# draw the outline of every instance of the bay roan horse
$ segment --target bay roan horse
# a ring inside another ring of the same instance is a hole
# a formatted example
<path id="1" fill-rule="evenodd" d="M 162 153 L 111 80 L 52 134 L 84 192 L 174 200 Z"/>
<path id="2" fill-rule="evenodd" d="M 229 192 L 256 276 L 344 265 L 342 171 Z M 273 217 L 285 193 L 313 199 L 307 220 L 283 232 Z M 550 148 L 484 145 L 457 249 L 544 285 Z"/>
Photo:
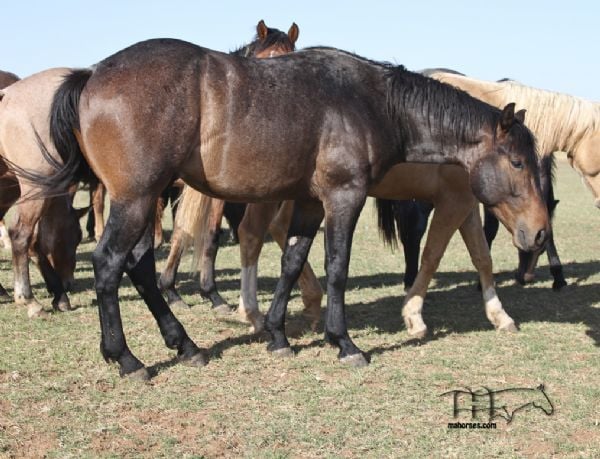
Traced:
<path id="1" fill-rule="evenodd" d="M 366 364 L 366 358 L 349 337 L 346 326 L 344 297 L 353 230 L 368 193 L 394 164 L 404 162 L 459 163 L 468 171 L 474 195 L 492 210 L 513 233 L 513 241 L 520 249 L 533 250 L 545 243 L 549 228 L 547 212 L 541 200 L 534 139 L 528 129 L 515 118 L 512 104 L 500 111 L 450 86 L 394 66 L 381 64 L 335 49 L 310 49 L 270 59 L 247 59 L 216 52 L 177 40 L 161 39 L 138 43 L 98 63 L 93 69 L 73 71 L 55 94 L 50 124 L 52 138 L 65 163 L 50 180 L 40 177 L 49 193 L 74 181 L 87 163 L 106 186 L 112 203 L 106 228 L 93 256 L 102 335 L 101 350 L 105 359 L 118 362 L 122 373 L 147 378 L 149 372 L 128 348 L 122 328 L 117 289 L 125 271 L 155 316 L 168 348 L 176 349 L 181 360 L 204 366 L 204 356 L 169 309 L 156 284 L 151 224 L 157 196 L 176 173 L 189 185 L 212 196 L 240 202 L 296 200 L 282 262 L 282 271 L 265 324 L 273 339 L 268 349 L 283 355 L 291 353 L 284 326 L 287 301 L 321 222 L 325 217 L 328 303 L 325 330 L 326 340 L 339 347 L 342 362 L 357 366 Z"/>
<path id="2" fill-rule="evenodd" d="M 41 192 L 39 187 L 22 176 L 21 171 L 33 171 L 40 177 L 55 172 L 54 167 L 40 154 L 37 137 L 48 143 L 48 120 L 53 93 L 69 70 L 64 68 L 47 70 L 23 79 L 2 90 L 0 94 L 0 169 L 11 170 L 2 176 L 0 184 L 0 214 L 1 218 L 14 205 L 15 214 L 9 227 L 12 249 L 14 280 L 14 298 L 16 303 L 27 305 L 29 317 L 40 317 L 46 315 L 42 306 L 34 297 L 30 283 L 29 266 L 29 252 L 35 256 L 48 290 L 53 296 L 52 304 L 54 309 L 63 311 L 72 308 L 66 292 L 72 285 L 75 267 L 75 253 L 82 236 L 78 219 L 87 209 L 74 209 L 72 205 L 72 194 L 66 195 L 67 187 L 63 188 L 59 196 L 51 196 L 45 199 L 27 199 Z M 60 162 L 58 154 L 51 148 L 51 157 Z"/>
<path id="3" fill-rule="evenodd" d="M 519 108 L 527 109 L 527 125 L 536 137 L 541 168 L 540 172 L 543 195 L 551 216 L 557 203 L 554 197 L 552 178 L 553 174 L 553 154 L 557 151 L 565 151 L 571 164 L 583 177 L 585 182 L 591 189 L 596 200 L 596 205 L 600 208 L 600 128 L 600 103 L 596 103 L 568 95 L 531 87 L 509 80 L 497 82 L 479 80 L 453 72 L 432 70 L 427 73 L 432 77 L 457 87 L 494 106 L 500 107 L 513 100 Z M 547 246 L 550 269 L 554 279 L 553 288 L 557 290 L 566 285 L 561 263 L 552 237 L 550 237 Z M 520 261 L 517 279 L 522 283 L 532 281 L 539 252 L 530 254 L 520 253 Z M 491 215 L 486 214 L 486 235 L 490 244 L 498 229 L 497 220 Z"/>

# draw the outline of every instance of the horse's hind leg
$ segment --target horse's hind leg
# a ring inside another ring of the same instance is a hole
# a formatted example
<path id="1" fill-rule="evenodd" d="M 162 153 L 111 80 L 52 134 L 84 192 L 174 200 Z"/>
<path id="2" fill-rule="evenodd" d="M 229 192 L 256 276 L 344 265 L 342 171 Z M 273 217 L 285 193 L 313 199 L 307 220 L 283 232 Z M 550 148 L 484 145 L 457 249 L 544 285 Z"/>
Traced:
<path id="1" fill-rule="evenodd" d="M 264 318 L 258 309 L 257 292 L 257 273 L 258 261 L 267 229 L 277 210 L 277 203 L 254 203 L 248 205 L 238 228 L 238 237 L 240 245 L 241 269 L 241 288 L 238 311 L 241 316 L 250 322 L 255 333 L 259 333 L 264 327 Z"/>
<path id="2" fill-rule="evenodd" d="M 112 202 L 108 222 L 103 235 L 93 255 L 93 260 L 101 328 L 101 352 L 107 361 L 119 362 L 121 376 L 130 375 L 147 380 L 149 375 L 142 363 L 134 356 L 127 346 L 123 330 L 118 299 L 118 287 L 124 271 L 126 270 L 134 285 L 145 301 L 157 321 L 164 339 L 169 348 L 176 348 L 180 357 L 198 364 L 204 364 L 204 359 L 196 345 L 190 340 L 182 326 L 173 315 L 161 295 L 155 280 L 155 268 L 152 236 L 153 232 L 152 222 L 155 199 L 151 197 L 129 202 Z"/>
<path id="3" fill-rule="evenodd" d="M 97 242 L 101 237 L 104 230 L 104 215 L 105 199 L 106 189 L 103 183 L 97 180 L 95 188 L 90 191 L 92 199 L 92 204 L 94 219 L 94 236 Z"/>
<path id="4" fill-rule="evenodd" d="M 402 310 L 402 314 L 408 334 L 412 337 L 419 339 L 424 338 L 427 332 L 427 328 L 422 317 L 422 310 L 425 296 L 430 282 L 439 265 L 441 259 L 452 236 L 468 214 L 471 208 L 466 206 L 461 210 L 451 198 L 447 195 L 447 201 L 436 203 L 422 257 L 421 267 L 413 285 L 408 292 L 405 298 Z"/>
<path id="5" fill-rule="evenodd" d="M 64 312 L 72 310 L 71 305 L 63 284 L 62 280 L 50 263 L 45 253 L 41 249 L 39 240 L 36 240 L 33 245 L 33 251 L 35 252 L 38 262 L 38 266 L 46 285 L 48 292 L 53 295 L 52 305 L 55 310 Z"/>
<path id="6" fill-rule="evenodd" d="M 161 291 L 166 295 L 168 304 L 171 308 L 176 307 L 190 307 L 183 300 L 176 290 L 175 286 L 175 282 L 179 265 L 184 251 L 187 245 L 186 240 L 186 236 L 179 226 L 174 224 L 174 228 L 172 233 L 170 250 L 165 267 L 162 272 L 158 281 L 158 285 Z"/>
<path id="7" fill-rule="evenodd" d="M 517 330 L 514 321 L 504 310 L 495 290 L 493 278 L 493 274 L 492 261 L 486 241 L 484 237 L 478 206 L 475 206 L 472 211 L 459 228 L 462 237 L 470 254 L 472 262 L 479 274 L 486 314 L 487 317 L 497 330 L 516 332 Z"/>
<path id="8" fill-rule="evenodd" d="M 29 267 L 29 249 L 31 245 L 34 234 L 34 229 L 43 211 L 44 201 L 40 200 L 30 200 L 16 204 L 16 215 L 9 229 L 12 247 L 14 282 L 14 299 L 17 304 L 26 304 L 28 308 L 27 314 L 30 318 L 41 317 L 48 315 L 34 297 L 31 289 Z"/>
<path id="9" fill-rule="evenodd" d="M 308 255 L 311 244 L 323 218 L 323 206 L 317 202 L 295 202 L 294 211 L 288 232 L 288 238 L 281 261 L 281 274 L 275 290 L 273 300 L 265 319 L 265 329 L 272 335 L 272 341 L 268 346 L 268 350 L 277 354 L 285 356 L 291 354 L 290 346 L 285 333 L 285 315 L 292 287 L 298 278 Z"/>
<path id="10" fill-rule="evenodd" d="M 302 300 L 304 305 L 303 315 L 309 320 L 311 329 L 315 331 L 321 316 L 321 303 L 323 295 L 323 290 L 309 262 L 306 261 L 298 280 L 298 284 L 301 291 Z M 293 213 L 294 201 L 284 201 L 269 226 L 269 232 L 283 251 L 285 247 L 287 233 Z"/>

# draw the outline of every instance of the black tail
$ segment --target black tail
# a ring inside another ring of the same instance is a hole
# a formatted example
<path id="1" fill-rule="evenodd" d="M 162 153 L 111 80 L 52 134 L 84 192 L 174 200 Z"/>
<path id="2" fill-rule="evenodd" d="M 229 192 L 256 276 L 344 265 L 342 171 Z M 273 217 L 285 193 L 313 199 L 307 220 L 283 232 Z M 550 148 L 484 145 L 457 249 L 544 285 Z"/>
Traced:
<path id="1" fill-rule="evenodd" d="M 394 208 L 395 200 L 376 199 L 375 201 L 378 215 L 378 222 L 379 232 L 385 244 L 390 246 L 393 249 L 398 247 L 398 237 L 395 218 L 394 215 Z"/>
<path id="2" fill-rule="evenodd" d="M 29 196 L 33 198 L 65 194 L 70 184 L 82 181 L 88 181 L 92 173 L 83 156 L 73 130 L 79 129 L 79 98 L 88 80 L 92 74 L 92 70 L 88 69 L 71 70 L 55 93 L 50 111 L 50 139 L 54 144 L 62 160 L 62 163 L 53 158 L 37 132 L 35 133 L 40 150 L 44 158 L 57 172 L 49 176 L 25 170 L 11 165 L 16 174 L 23 178 L 36 184 L 41 190 L 41 196 Z"/>

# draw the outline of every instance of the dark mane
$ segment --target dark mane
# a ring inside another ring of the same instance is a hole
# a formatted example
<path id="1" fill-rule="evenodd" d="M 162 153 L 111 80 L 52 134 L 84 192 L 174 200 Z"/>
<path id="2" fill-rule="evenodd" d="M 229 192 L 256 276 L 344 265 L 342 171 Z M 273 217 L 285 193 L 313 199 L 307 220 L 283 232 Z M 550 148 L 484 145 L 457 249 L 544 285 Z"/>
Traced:
<path id="1" fill-rule="evenodd" d="M 245 57 L 250 57 L 269 47 L 279 45 L 286 45 L 290 46 L 292 50 L 295 50 L 295 45 L 290 40 L 286 33 L 274 28 L 267 28 L 268 31 L 265 40 L 261 42 L 257 34 L 252 42 L 233 51 L 229 54 Z"/>
<path id="2" fill-rule="evenodd" d="M 436 131 L 440 133 L 440 140 L 448 138 L 451 132 L 454 138 L 455 144 L 459 146 L 476 141 L 480 128 L 485 125 L 495 127 L 501 112 L 496 108 L 483 102 L 452 86 L 407 70 L 402 65 L 389 70 L 388 75 L 388 91 L 387 95 L 388 113 L 393 120 L 405 125 L 407 141 L 418 138 L 417 130 L 408 113 L 420 113 L 425 119 L 431 131 Z"/>

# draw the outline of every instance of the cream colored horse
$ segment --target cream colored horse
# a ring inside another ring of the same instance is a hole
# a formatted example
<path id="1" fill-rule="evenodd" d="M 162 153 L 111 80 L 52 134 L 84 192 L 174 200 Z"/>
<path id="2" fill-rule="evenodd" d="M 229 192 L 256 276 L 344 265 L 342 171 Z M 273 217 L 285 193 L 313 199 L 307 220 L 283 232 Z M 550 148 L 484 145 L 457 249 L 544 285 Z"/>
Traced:
<path id="1" fill-rule="evenodd" d="M 594 195 L 595 205 L 600 209 L 600 104 L 564 94 L 534 88 L 509 80 L 498 82 L 483 81 L 452 72 L 431 70 L 424 72 L 429 76 L 452 85 L 494 106 L 502 107 L 509 102 L 515 102 L 518 109 L 527 109 L 527 125 L 536 136 L 539 156 L 541 161 L 542 187 L 549 206 L 553 206 L 554 202 L 551 179 L 551 170 L 544 171 L 544 161 L 550 168 L 553 153 L 557 151 L 565 151 L 571 165 L 581 176 Z M 551 271 L 555 279 L 553 288 L 558 289 L 565 285 L 562 269 L 553 239 L 550 237 L 547 248 Z M 527 270 L 523 280 L 528 281 L 533 280 L 533 272 L 539 253 L 521 267 Z"/>

